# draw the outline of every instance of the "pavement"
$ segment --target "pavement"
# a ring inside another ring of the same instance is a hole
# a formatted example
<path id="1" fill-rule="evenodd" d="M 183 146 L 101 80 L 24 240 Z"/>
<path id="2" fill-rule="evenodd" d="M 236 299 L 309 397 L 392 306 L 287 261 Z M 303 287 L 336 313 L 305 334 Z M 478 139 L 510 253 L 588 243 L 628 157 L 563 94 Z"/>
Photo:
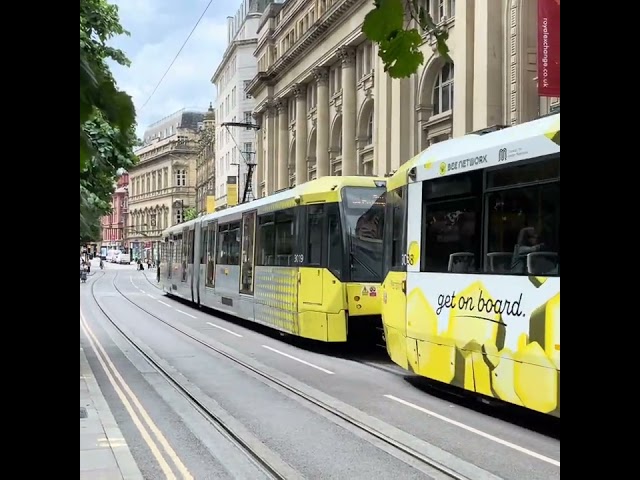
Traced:
<path id="1" fill-rule="evenodd" d="M 94 376 L 83 349 L 81 346 L 80 354 L 80 479 L 103 480 L 115 480 L 119 479 L 134 480 L 142 480 L 143 476 L 140 471 Z"/>

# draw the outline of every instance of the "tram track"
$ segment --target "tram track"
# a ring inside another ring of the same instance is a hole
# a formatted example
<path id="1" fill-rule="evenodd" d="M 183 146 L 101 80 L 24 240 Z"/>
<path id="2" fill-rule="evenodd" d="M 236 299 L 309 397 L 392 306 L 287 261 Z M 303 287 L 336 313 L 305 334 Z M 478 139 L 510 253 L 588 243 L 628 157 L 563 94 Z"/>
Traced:
<path id="1" fill-rule="evenodd" d="M 257 465 L 267 477 L 274 480 L 303 479 L 301 475 L 288 465 L 282 465 L 282 462 L 274 462 L 268 459 L 232 428 L 223 419 L 204 404 L 202 400 L 154 358 L 129 335 L 121 327 L 105 309 L 95 294 L 94 288 L 97 282 L 105 276 L 104 275 L 91 284 L 91 296 L 101 312 L 114 327 L 136 351 L 146 359 L 165 379 L 171 385 L 188 400 L 191 405 L 221 433 L 247 455 L 250 460 Z M 112 281 L 113 286 L 123 298 L 149 315 L 158 318 L 145 310 L 130 299 L 118 288 L 115 281 L 119 274 L 117 272 Z M 281 463 L 275 466 L 274 463 Z"/>
<path id="2" fill-rule="evenodd" d="M 374 444 L 382 444 L 387 451 L 394 451 L 397 458 L 408 457 L 412 466 L 420 466 L 419 470 L 434 478 L 464 480 L 481 478 L 460 472 L 432 458 L 427 454 L 409 446 L 366 423 L 288 383 L 207 342 L 187 331 L 162 318 L 134 301 L 121 290 L 116 283 L 119 273 L 115 273 L 111 283 L 114 289 L 128 302 L 139 310 L 177 332 L 261 378 L 266 383 L 277 387 L 317 408 L 337 420 L 345 423 L 363 435 L 368 436 L 374 440 Z M 204 417 L 220 430 L 248 455 L 269 477 L 276 479 L 304 478 L 286 463 L 291 470 L 285 472 L 281 471 L 282 467 L 275 466 L 258 452 L 220 418 L 206 406 L 203 401 L 162 365 L 125 331 L 111 315 L 106 312 L 94 291 L 95 284 L 103 277 L 92 282 L 91 294 L 98 307 L 108 320 L 129 343 L 181 393 L 185 396 Z M 487 472 L 483 472 L 486 479 L 497 479 L 499 478 Z"/>

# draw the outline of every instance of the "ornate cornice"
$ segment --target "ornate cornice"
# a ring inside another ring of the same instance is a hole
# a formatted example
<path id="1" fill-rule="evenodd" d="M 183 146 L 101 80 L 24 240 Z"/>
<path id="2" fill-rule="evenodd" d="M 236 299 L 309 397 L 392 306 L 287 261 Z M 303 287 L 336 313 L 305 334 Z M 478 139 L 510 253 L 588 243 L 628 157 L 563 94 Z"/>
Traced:
<path id="1" fill-rule="evenodd" d="M 216 84 L 217 80 L 230 59 L 237 48 L 244 46 L 257 45 L 258 41 L 257 37 L 252 39 L 235 40 L 230 43 L 222 56 L 222 60 L 216 69 L 210 80 L 212 83 Z"/>
<path id="2" fill-rule="evenodd" d="M 288 71 L 288 67 L 297 62 L 317 45 L 321 38 L 324 38 L 339 25 L 345 22 L 349 17 L 348 12 L 353 9 L 360 6 L 369 0 L 345 0 L 341 2 L 335 2 L 327 12 L 314 24 L 305 33 L 291 48 L 272 65 L 269 68 L 267 72 L 259 72 L 248 87 L 247 92 L 255 97 L 265 86 L 273 84 L 277 81 Z"/>

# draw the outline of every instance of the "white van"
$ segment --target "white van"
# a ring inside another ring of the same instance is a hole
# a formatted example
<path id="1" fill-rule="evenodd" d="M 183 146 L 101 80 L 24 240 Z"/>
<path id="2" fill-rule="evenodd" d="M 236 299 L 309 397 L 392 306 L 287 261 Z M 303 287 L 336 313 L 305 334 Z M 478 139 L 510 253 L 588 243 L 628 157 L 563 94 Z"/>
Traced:
<path id="1" fill-rule="evenodd" d="M 125 264 L 129 265 L 131 263 L 130 254 L 120 253 L 117 255 L 116 262 L 120 264 Z"/>
<path id="2" fill-rule="evenodd" d="M 117 259 L 117 255 L 121 253 L 120 250 L 112 249 L 107 252 L 106 259 L 106 261 L 112 263 L 116 263 Z"/>

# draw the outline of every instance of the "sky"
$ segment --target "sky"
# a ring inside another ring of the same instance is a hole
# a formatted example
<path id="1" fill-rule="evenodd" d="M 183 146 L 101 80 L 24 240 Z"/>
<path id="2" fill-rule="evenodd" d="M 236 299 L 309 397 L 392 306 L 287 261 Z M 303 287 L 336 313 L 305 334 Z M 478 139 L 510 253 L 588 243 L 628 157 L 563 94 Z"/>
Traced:
<path id="1" fill-rule="evenodd" d="M 211 102 L 215 101 L 216 90 L 210 80 L 218 65 L 227 46 L 226 16 L 234 16 L 240 5 L 240 0 L 214 0 L 178 58 L 148 103 L 143 106 L 210 0 L 107 0 L 118 6 L 121 24 L 131 35 L 112 38 L 111 45 L 121 49 L 131 61 L 131 67 L 122 67 L 116 64 L 110 66 L 119 88 L 132 96 L 137 111 L 138 135 L 141 138 L 147 126 L 183 108 L 195 108 L 205 111 Z"/>

